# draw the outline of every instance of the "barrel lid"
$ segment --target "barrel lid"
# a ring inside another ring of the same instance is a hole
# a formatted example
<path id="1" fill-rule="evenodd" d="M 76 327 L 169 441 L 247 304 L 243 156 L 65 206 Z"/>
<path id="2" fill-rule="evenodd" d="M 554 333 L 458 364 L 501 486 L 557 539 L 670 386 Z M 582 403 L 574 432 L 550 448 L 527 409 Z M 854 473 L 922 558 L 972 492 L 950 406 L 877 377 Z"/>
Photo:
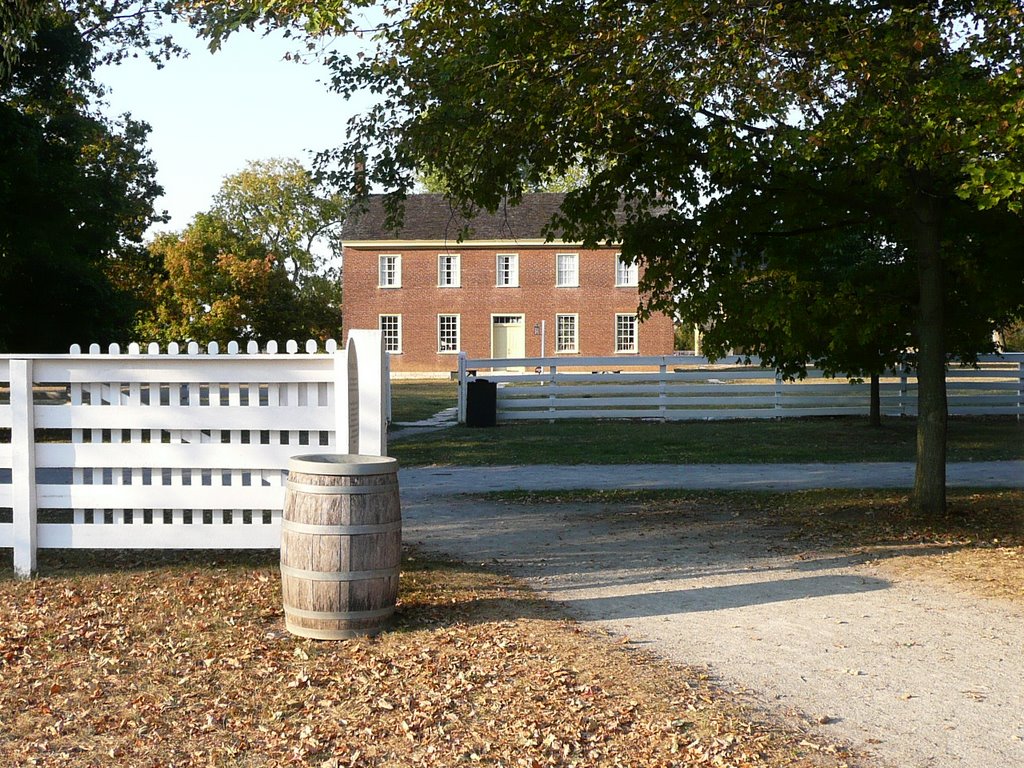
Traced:
<path id="1" fill-rule="evenodd" d="M 385 474 L 398 471 L 398 463 L 396 459 L 388 457 L 354 454 L 311 454 L 291 457 L 288 463 L 288 469 L 297 473 L 320 475 L 372 475 Z"/>

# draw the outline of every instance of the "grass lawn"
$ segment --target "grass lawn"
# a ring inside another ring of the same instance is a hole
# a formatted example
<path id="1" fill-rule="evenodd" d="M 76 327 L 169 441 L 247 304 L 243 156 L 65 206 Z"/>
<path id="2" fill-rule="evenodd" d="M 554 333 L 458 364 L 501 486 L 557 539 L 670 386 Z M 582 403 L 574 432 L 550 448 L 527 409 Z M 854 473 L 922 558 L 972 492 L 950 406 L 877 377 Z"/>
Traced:
<path id="1" fill-rule="evenodd" d="M 392 423 L 411 422 L 426 419 L 447 408 L 453 407 L 457 404 L 458 392 L 458 385 L 456 381 L 438 379 L 410 380 L 393 380 L 391 386 L 392 408 Z"/>
<path id="2" fill-rule="evenodd" d="M 276 553 L 68 553 L 45 551 L 40 556 L 44 577 L 25 582 L 0 575 L 0 761 L 3 765 L 78 766 L 285 766 L 404 768 L 411 766 L 685 766 L 692 768 L 719 766 L 834 768 L 847 764 L 851 755 L 763 712 L 746 708 L 742 696 L 714 687 L 703 670 L 666 665 L 627 642 L 589 633 L 534 598 L 514 581 L 466 566 L 407 555 L 403 560 L 400 604 L 393 629 L 375 638 L 323 643 L 295 637 L 284 632 Z"/>
<path id="3" fill-rule="evenodd" d="M 516 423 L 489 429 L 458 427 L 408 437 L 393 443 L 389 451 L 404 466 L 450 465 L 480 466 L 517 464 L 746 463 L 914 461 L 916 446 L 915 419 L 886 419 L 880 428 L 871 428 L 863 418 L 810 418 L 804 419 L 679 422 L 603 421 L 576 421 Z M 954 461 L 1024 459 L 1024 424 L 1010 418 L 950 418 L 947 459 Z"/>

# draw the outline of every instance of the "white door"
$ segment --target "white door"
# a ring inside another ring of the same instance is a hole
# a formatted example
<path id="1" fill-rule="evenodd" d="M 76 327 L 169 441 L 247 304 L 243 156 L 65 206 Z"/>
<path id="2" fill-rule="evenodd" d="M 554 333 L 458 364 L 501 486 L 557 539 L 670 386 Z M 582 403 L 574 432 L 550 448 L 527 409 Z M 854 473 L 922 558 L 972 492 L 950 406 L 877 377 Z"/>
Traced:
<path id="1" fill-rule="evenodd" d="M 492 319 L 492 358 L 508 359 L 525 357 L 526 352 L 525 335 L 525 319 L 523 315 L 494 315 Z"/>

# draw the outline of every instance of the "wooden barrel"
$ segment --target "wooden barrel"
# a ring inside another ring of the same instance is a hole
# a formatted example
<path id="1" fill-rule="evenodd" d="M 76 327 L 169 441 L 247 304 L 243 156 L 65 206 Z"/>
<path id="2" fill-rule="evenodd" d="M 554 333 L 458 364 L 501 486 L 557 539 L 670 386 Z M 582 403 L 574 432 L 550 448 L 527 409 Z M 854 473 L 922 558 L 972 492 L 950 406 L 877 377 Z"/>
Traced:
<path id="1" fill-rule="evenodd" d="M 282 523 L 280 564 L 286 628 L 296 635 L 318 639 L 340 639 L 378 633 L 394 611 L 398 590 L 401 542 L 401 518 L 396 460 L 388 457 L 335 454 L 295 456 L 290 461 Z"/>

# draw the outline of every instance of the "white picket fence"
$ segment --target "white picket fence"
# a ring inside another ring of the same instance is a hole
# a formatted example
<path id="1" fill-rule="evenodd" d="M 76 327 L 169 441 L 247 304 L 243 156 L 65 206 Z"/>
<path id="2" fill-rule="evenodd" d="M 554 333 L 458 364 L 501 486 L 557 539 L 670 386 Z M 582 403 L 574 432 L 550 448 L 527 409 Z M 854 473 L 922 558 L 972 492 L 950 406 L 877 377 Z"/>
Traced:
<path id="1" fill-rule="evenodd" d="M 134 344 L 123 354 L 115 345 L 104 355 L 96 345 L 83 354 L 76 346 L 69 355 L 0 355 L 0 547 L 12 547 L 16 574 L 23 577 L 35 571 L 37 548 L 233 549 L 278 548 L 287 462 L 291 456 L 310 453 L 385 454 L 389 387 L 387 361 L 379 331 L 352 331 L 344 349 L 330 341 L 322 352 L 310 341 L 302 354 L 293 341 L 282 354 L 273 343 L 262 353 L 252 343 L 243 354 L 234 342 L 223 355 L 214 344 L 202 351 L 194 343 L 184 350 L 173 344 L 162 355 L 156 344 L 143 351 Z"/>
<path id="2" fill-rule="evenodd" d="M 868 415 L 870 400 L 870 384 L 846 382 L 845 378 L 825 378 L 819 370 L 812 369 L 805 380 L 786 382 L 772 370 L 761 368 L 756 360 L 745 366 L 736 358 L 712 364 L 706 358 L 689 356 L 486 359 L 471 359 L 461 354 L 459 361 L 459 421 L 465 424 L 468 387 L 477 378 L 497 383 L 497 420 L 624 419 L 693 420 L 775 418 L 805 416 Z M 950 366 L 947 375 L 948 412 L 955 415 L 1005 414 L 1024 419 L 1024 353 L 984 357 L 978 369 Z M 882 378 L 880 389 L 882 415 L 917 415 L 917 381 L 913 371 L 904 370 Z"/>

